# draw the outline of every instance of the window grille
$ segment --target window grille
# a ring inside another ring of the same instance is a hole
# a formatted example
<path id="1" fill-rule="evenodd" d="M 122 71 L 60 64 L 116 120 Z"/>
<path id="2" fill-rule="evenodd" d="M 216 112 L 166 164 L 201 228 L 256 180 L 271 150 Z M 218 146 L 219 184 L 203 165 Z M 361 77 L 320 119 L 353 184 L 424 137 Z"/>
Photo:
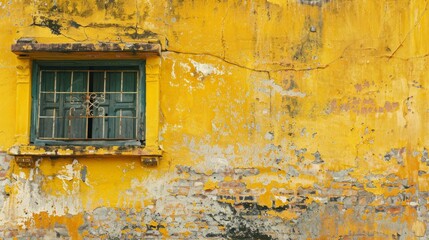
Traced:
<path id="1" fill-rule="evenodd" d="M 87 68 L 55 69 L 55 67 L 49 67 L 39 69 L 37 82 L 38 86 L 37 119 L 36 137 L 40 140 L 74 140 L 78 141 L 85 140 L 127 140 L 140 139 L 142 135 L 142 115 L 139 110 L 141 110 L 140 73 L 138 68 L 120 68 L 98 67 L 94 69 Z"/>

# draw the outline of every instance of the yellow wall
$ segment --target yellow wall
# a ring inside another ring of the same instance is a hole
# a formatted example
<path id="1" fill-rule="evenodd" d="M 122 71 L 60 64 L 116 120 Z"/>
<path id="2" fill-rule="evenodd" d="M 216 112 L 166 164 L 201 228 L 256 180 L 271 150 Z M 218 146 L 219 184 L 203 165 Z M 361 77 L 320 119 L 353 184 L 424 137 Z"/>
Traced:
<path id="1" fill-rule="evenodd" d="M 378 239 L 413 239 L 429 237 L 426 227 L 429 217 L 426 210 L 429 193 L 428 118 L 428 88 L 429 24 L 428 3 L 422 0 L 400 1 L 353 1 L 329 0 L 182 1 L 122 0 L 62 1 L 0 0 L 0 109 L 2 114 L 0 118 L 0 189 L 3 193 L 0 198 L 0 237 L 27 236 L 52 237 L 137 238 L 153 236 L 163 238 L 283 238 L 337 239 L 341 238 Z M 159 144 L 164 156 L 157 167 L 142 166 L 139 157 L 90 157 L 42 159 L 31 169 L 20 168 L 5 152 L 12 146 L 26 141 L 28 131 L 16 127 L 29 122 L 21 82 L 30 80 L 24 65 L 10 49 L 20 37 L 32 37 L 40 43 L 127 43 L 159 40 L 163 49 L 160 57 Z"/>

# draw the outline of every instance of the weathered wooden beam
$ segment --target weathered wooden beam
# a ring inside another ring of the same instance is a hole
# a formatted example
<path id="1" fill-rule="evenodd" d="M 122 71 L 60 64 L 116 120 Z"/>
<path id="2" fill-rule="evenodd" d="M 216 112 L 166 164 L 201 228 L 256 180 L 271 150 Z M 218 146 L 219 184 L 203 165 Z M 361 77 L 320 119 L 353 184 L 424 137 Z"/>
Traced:
<path id="1" fill-rule="evenodd" d="M 74 53 L 94 53 L 92 54 L 101 53 L 127 53 L 131 55 L 142 54 L 153 54 L 160 55 L 161 49 L 161 45 L 158 43 L 48 43 L 38 43 L 29 39 L 24 39 L 11 46 L 12 52 L 16 54 L 21 56 L 25 56 L 40 55 L 40 53 L 50 53 L 54 54 L 59 53 L 63 53 L 67 54 Z"/>

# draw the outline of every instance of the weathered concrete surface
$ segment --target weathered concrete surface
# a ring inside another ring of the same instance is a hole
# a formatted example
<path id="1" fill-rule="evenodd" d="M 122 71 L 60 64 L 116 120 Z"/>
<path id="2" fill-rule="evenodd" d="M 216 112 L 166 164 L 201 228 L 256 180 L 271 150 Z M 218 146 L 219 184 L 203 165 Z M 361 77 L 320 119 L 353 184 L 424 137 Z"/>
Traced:
<path id="1" fill-rule="evenodd" d="M 428 155 L 428 80 L 429 32 L 428 2 L 423 0 L 400 1 L 280 0 L 228 1 L 154 1 L 150 0 L 38 1 L 0 1 L 0 25 L 2 40 L 0 44 L 0 110 L 0 151 L 6 152 L 10 147 L 28 138 L 28 134 L 15 127 L 16 123 L 28 123 L 19 106 L 22 81 L 29 81 L 28 66 L 11 51 L 11 47 L 20 37 L 32 37 L 39 43 L 85 44 L 158 42 L 162 45 L 161 64 L 159 143 L 164 152 L 160 165 L 150 168 L 142 166 L 139 158 L 122 156 L 98 157 L 69 157 L 39 160 L 33 169 L 20 169 L 6 153 L 0 154 L 0 237 L 9 238 L 16 237 L 92 239 L 108 238 L 274 239 L 428 239 L 429 160 Z"/>

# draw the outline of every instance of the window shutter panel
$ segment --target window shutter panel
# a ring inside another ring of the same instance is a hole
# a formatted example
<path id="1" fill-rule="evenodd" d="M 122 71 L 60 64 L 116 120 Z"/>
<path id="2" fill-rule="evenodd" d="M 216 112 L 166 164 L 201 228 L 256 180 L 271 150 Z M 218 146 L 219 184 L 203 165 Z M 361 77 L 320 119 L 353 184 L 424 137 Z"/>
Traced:
<path id="1" fill-rule="evenodd" d="M 116 92 L 114 93 L 108 94 L 108 100 L 106 100 L 108 116 L 115 116 L 115 118 L 107 118 L 108 132 L 107 134 L 108 138 L 125 139 L 136 139 L 136 118 L 137 88 L 137 74 L 134 72 L 111 72 L 107 74 L 106 88 L 108 92 Z"/>
<path id="2" fill-rule="evenodd" d="M 41 72 L 40 85 L 40 96 L 39 113 L 40 117 L 39 120 L 38 135 L 43 138 L 52 138 L 54 135 L 53 121 L 57 111 L 58 111 L 58 105 L 54 99 L 55 95 L 54 93 L 55 89 L 55 74 L 52 72 Z"/>
<path id="3" fill-rule="evenodd" d="M 86 129 L 87 119 L 85 118 L 86 110 L 83 105 L 83 103 L 86 99 L 85 98 L 85 94 L 81 93 L 87 91 L 87 81 L 88 81 L 86 72 L 79 72 L 77 71 L 72 74 L 69 72 L 67 72 L 68 78 L 68 82 L 64 76 L 64 81 L 61 81 L 60 87 L 60 91 L 69 92 L 66 94 L 60 94 L 62 106 L 59 110 L 62 112 L 63 120 L 63 124 L 60 125 L 63 127 L 63 133 L 62 137 L 66 138 L 77 139 L 82 139 L 86 138 Z"/>

